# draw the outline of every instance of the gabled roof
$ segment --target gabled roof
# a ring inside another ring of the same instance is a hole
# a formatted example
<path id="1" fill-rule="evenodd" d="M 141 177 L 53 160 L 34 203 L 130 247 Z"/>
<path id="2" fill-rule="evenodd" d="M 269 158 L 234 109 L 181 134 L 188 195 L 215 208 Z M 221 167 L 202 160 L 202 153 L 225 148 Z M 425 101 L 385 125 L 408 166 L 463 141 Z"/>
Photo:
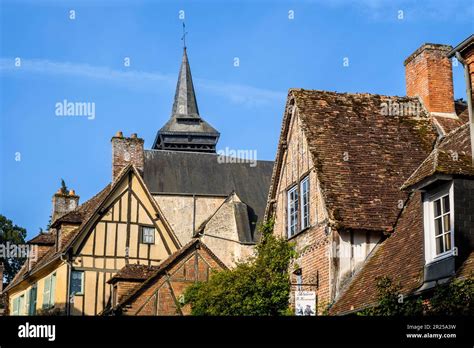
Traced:
<path id="1" fill-rule="evenodd" d="M 277 160 L 272 179 L 269 202 L 275 198 L 293 105 L 301 121 L 301 125 L 308 144 L 330 219 L 343 228 L 373 230 L 386 230 L 392 228 L 400 212 L 398 205 L 399 201 L 406 201 L 408 195 L 398 189 L 431 151 L 438 135 L 437 131 L 428 115 L 417 98 L 403 97 L 393 97 L 371 94 L 353 94 L 301 89 L 290 89 L 288 97 L 288 102 L 277 153 Z M 384 114 L 383 105 L 412 105 L 416 114 L 401 116 Z"/>
<path id="2" fill-rule="evenodd" d="M 166 273 L 168 269 L 181 260 L 182 256 L 187 254 L 188 251 L 193 250 L 197 248 L 201 248 L 205 250 L 223 269 L 227 269 L 227 266 L 198 238 L 194 238 L 184 246 L 171 255 L 160 264 L 149 276 L 143 283 L 133 289 L 129 294 L 125 296 L 115 308 L 123 307 L 131 300 L 137 296 L 150 286 L 159 277 Z"/>
<path id="3" fill-rule="evenodd" d="M 249 221 L 248 208 L 246 204 L 240 201 L 240 199 L 236 193 L 232 192 L 217 208 L 208 218 L 204 220 L 201 224 L 196 230 L 195 236 L 200 235 L 206 235 L 211 237 L 215 237 L 214 235 L 205 233 L 208 226 L 212 221 L 219 213 L 224 206 L 230 204 L 232 205 L 234 222 L 235 222 L 238 235 L 236 240 L 233 241 L 243 244 L 254 245 L 257 240 L 260 236 L 254 237 L 252 234 L 251 226 L 249 225 Z M 231 220 L 226 222 L 231 223 Z"/>
<path id="4" fill-rule="evenodd" d="M 334 304 L 330 309 L 329 313 L 333 315 L 345 314 L 354 310 L 358 310 L 376 304 L 378 292 L 376 285 L 379 277 L 388 276 L 396 283 L 400 282 L 401 287 L 400 293 L 406 295 L 412 292 L 422 284 L 423 280 L 424 257 L 423 248 L 423 217 L 421 197 L 421 193 L 414 193 L 410 198 L 402 213 L 394 231 L 379 245 L 375 247 L 361 268 L 354 276 L 346 288 L 342 289 Z"/>
<path id="5" fill-rule="evenodd" d="M 20 283 L 26 275 L 31 275 L 38 271 L 47 265 L 56 261 L 60 260 L 61 256 L 70 248 L 74 245 L 74 243 L 94 216 L 100 209 L 102 205 L 113 191 L 122 182 L 129 172 L 133 171 L 141 183 L 143 188 L 146 190 L 145 184 L 143 183 L 139 173 L 133 165 L 127 165 L 122 171 L 117 178 L 112 184 L 108 184 L 104 189 L 87 201 L 71 212 L 64 215 L 56 220 L 53 225 L 57 226 L 64 221 L 72 220 L 79 224 L 77 228 L 71 231 L 63 241 L 62 248 L 56 251 L 55 244 L 49 246 L 50 250 L 42 258 L 38 260 L 31 270 L 27 272 L 26 263 L 17 274 L 7 287 L 5 291 Z M 171 236 L 174 242 L 180 244 L 172 232 Z M 150 194 L 150 200 L 156 207 L 156 203 Z M 164 224 L 169 228 L 169 224 L 163 219 Z M 36 236 L 33 240 L 37 238 Z"/>
<path id="6" fill-rule="evenodd" d="M 34 265 L 28 272 L 26 262 L 25 263 L 9 284 L 5 290 L 6 291 L 21 282 L 26 274 L 30 275 L 41 269 L 44 266 L 60 258 L 60 255 L 64 253 L 70 245 L 74 237 L 76 237 L 79 232 L 81 227 L 85 224 L 99 205 L 104 201 L 111 189 L 111 183 L 104 188 L 104 189 L 87 201 L 78 207 L 73 211 L 64 215 L 56 220 L 53 224 L 55 226 L 59 225 L 61 219 L 69 220 L 68 215 L 71 215 L 75 217 L 81 217 L 81 221 L 75 220 L 75 221 L 81 224 L 68 234 L 60 250 L 56 250 L 55 243 L 56 238 L 54 232 L 41 233 L 28 242 L 31 244 L 40 244 L 49 246 L 49 251 L 44 254 Z"/>
<path id="7" fill-rule="evenodd" d="M 470 137 L 469 124 L 467 123 L 462 126 L 457 128 L 442 139 L 438 145 L 405 182 L 402 187 L 403 189 L 412 187 L 426 179 L 436 174 L 440 174 L 464 176 L 469 176 L 474 177 L 474 166 L 472 163 L 471 154 Z"/>
<path id="8" fill-rule="evenodd" d="M 241 200 L 250 207 L 250 221 L 253 230 L 258 222 L 262 221 L 268 193 L 273 165 L 273 161 L 258 161 L 254 167 L 247 163 L 228 163 L 232 161 L 219 161 L 219 154 L 155 150 L 145 150 L 144 180 L 150 192 L 160 194 L 171 194 L 228 196 L 234 190 Z"/>

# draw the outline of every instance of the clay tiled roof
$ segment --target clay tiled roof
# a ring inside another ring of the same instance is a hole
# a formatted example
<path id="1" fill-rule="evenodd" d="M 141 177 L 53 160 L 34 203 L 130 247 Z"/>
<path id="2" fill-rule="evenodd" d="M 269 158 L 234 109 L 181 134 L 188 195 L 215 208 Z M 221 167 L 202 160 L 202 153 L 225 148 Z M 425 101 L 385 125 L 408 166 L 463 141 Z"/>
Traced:
<path id="1" fill-rule="evenodd" d="M 426 159 L 407 180 L 404 184 L 402 188 L 406 188 L 411 187 L 424 179 L 436 174 L 458 175 L 469 176 L 474 176 L 474 166 L 472 165 L 469 126 L 469 124 L 466 124 L 453 131 L 443 138 L 439 144 Z"/>
<path id="2" fill-rule="evenodd" d="M 455 109 L 457 117 L 453 118 L 440 116 L 433 116 L 435 124 L 439 127 L 441 132 L 445 135 L 449 133 L 468 122 L 469 118 L 467 104 L 463 102 L 457 101 L 455 103 Z"/>
<path id="3" fill-rule="evenodd" d="M 392 228 L 400 212 L 397 202 L 407 200 L 407 193 L 398 190 L 402 184 L 423 161 L 431 151 L 438 135 L 437 131 L 417 98 L 393 97 L 369 94 L 345 94 L 323 91 L 292 89 L 289 93 L 289 100 L 294 97 L 295 103 L 316 169 L 330 217 L 343 227 L 348 228 L 372 230 L 386 230 Z M 387 115 L 382 112 L 382 106 L 389 104 L 414 105 L 418 107 L 416 114 L 403 116 Z"/>
<path id="4" fill-rule="evenodd" d="M 44 256 L 39 259 L 28 273 L 31 274 L 45 265 L 58 259 L 61 254 L 67 249 L 80 230 L 87 222 L 97 208 L 107 196 L 111 189 L 111 185 L 109 183 L 103 190 L 81 205 L 72 212 L 66 214 L 56 220 L 52 225 L 57 226 L 60 220 L 63 221 L 67 221 L 69 215 L 73 215 L 76 217 L 81 216 L 80 226 L 76 229 L 70 232 L 65 240 L 61 249 L 56 252 L 55 243 L 44 244 L 46 242 L 56 238 L 54 232 L 41 233 L 28 242 L 36 244 L 40 241 L 44 245 L 49 245 L 49 251 L 44 254 Z M 26 262 L 10 283 L 5 290 L 6 291 L 10 289 L 17 284 L 22 281 L 27 272 Z"/>
<path id="5" fill-rule="evenodd" d="M 55 241 L 56 241 L 56 237 L 55 233 L 50 233 L 42 232 L 27 242 L 28 244 L 43 245 L 54 245 Z"/>
<path id="6" fill-rule="evenodd" d="M 359 310 L 376 303 L 378 294 L 376 285 L 379 277 L 388 276 L 396 283 L 400 282 L 401 288 L 400 293 L 405 295 L 411 293 L 421 285 L 424 265 L 423 238 L 423 218 L 421 194 L 417 192 L 413 194 L 403 211 L 393 233 L 376 248 L 372 252 L 364 265 L 349 284 L 347 288 L 342 290 L 340 295 L 330 310 L 331 315 L 343 314 L 355 310 Z"/>
<path id="7" fill-rule="evenodd" d="M 137 280 L 141 281 L 145 280 L 151 276 L 160 266 L 153 266 L 134 264 L 130 264 L 125 266 L 116 274 L 106 282 L 110 283 L 114 283 L 119 280 Z"/>

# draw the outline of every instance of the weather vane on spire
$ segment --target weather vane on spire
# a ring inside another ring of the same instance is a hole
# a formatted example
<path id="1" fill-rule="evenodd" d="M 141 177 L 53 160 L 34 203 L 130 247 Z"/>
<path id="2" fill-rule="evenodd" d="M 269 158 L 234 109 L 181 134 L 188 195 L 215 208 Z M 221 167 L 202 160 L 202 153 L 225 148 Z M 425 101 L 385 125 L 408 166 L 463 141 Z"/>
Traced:
<path id="1" fill-rule="evenodd" d="M 182 41 L 183 39 L 183 47 L 186 48 L 186 37 L 187 33 L 185 29 L 185 24 L 183 21 L 183 35 L 181 39 Z"/>

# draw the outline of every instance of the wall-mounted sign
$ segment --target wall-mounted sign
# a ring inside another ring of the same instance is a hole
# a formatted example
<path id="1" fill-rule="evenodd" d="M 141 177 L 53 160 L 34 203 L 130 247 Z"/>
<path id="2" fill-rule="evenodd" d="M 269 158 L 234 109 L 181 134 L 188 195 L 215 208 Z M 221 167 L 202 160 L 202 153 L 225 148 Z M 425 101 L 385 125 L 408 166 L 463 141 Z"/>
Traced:
<path id="1" fill-rule="evenodd" d="M 295 291 L 295 316 L 316 316 L 316 291 Z"/>

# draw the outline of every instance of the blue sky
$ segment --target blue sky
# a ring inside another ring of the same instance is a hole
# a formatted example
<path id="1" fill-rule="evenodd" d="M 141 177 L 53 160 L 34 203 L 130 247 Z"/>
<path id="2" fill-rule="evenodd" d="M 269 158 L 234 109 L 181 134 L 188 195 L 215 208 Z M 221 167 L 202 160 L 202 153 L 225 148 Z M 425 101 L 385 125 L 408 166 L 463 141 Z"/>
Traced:
<path id="1" fill-rule="evenodd" d="M 134 132 L 145 139 L 145 147 L 151 147 L 156 132 L 169 117 L 182 51 L 180 10 L 184 11 L 188 34 L 187 45 L 201 116 L 221 132 L 218 149 L 257 149 L 259 159 L 274 160 L 287 91 L 293 87 L 348 92 L 366 92 L 393 95 L 405 95 L 403 60 L 424 42 L 456 45 L 473 32 L 474 5 L 472 1 L 335 0 L 331 1 L 159 1 L 129 0 L 91 1 L 0 0 L 1 43 L 0 62 L 1 81 L 0 158 L 0 212 L 27 229 L 29 238 L 46 226 L 51 210 L 51 196 L 59 187 L 61 177 L 80 195 L 83 203 L 111 180 L 111 155 L 110 138 L 120 129 L 127 135 Z M 97 116 L 92 120 L 82 117 L 57 117 L 54 106 L 65 99 L 74 102 L 94 102 Z M 454 69 L 455 97 L 465 97 L 461 65 Z M 124 67 L 125 57 L 130 57 L 131 67 Z M 349 58 L 349 67 L 342 66 L 344 57 Z M 17 56 L 21 59 L 21 67 L 14 67 Z M 240 61 L 240 67 L 233 66 L 236 56 Z M 70 10 L 74 10 L 76 19 L 70 20 Z M 295 18 L 289 19 L 289 11 L 293 11 Z"/>

